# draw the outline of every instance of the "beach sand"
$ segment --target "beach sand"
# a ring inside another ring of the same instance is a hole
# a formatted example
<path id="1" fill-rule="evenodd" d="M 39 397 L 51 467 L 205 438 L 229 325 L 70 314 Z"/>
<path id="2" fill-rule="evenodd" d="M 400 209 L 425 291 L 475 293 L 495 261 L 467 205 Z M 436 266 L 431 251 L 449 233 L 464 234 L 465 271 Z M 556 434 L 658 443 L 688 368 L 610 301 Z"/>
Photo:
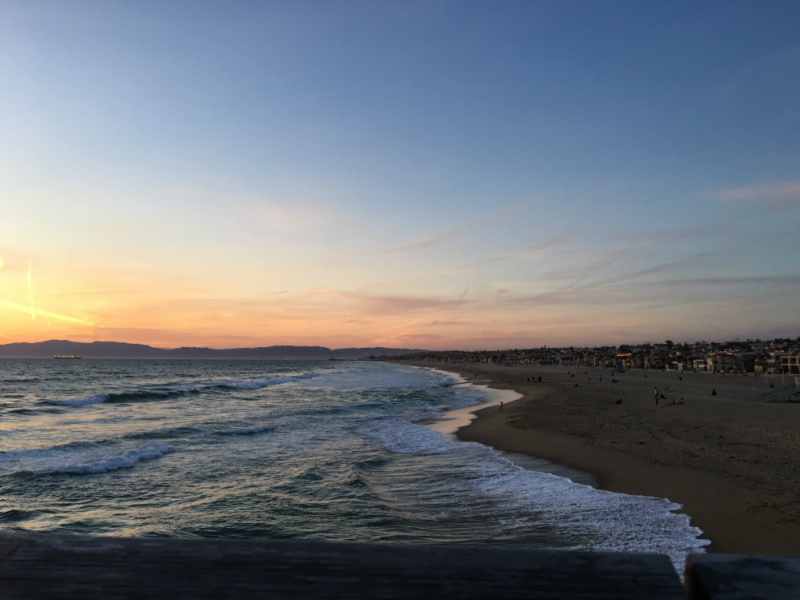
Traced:
<path id="1" fill-rule="evenodd" d="M 496 406 L 477 411 L 477 418 L 457 432 L 460 439 L 482 443 L 501 450 L 538 457 L 593 474 L 601 489 L 622 493 L 662 497 L 680 503 L 693 524 L 706 532 L 703 537 L 712 541 L 707 551 L 747 554 L 800 555 L 800 404 L 766 404 L 757 402 L 758 395 L 770 390 L 768 383 L 781 384 L 781 378 L 686 373 L 639 371 L 612 374 L 609 369 L 428 363 L 412 364 L 458 373 L 469 381 L 482 380 L 494 388 L 515 390 L 524 396 L 500 409 Z M 655 405 L 654 386 L 667 398 Z M 542 376 L 542 384 L 527 381 Z"/>

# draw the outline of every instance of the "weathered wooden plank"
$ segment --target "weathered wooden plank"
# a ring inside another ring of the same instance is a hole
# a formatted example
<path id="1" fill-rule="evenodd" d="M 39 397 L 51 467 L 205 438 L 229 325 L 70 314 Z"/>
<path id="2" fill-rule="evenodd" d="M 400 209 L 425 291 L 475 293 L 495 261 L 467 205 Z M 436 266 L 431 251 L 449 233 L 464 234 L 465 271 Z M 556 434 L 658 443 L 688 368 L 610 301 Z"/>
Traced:
<path id="1" fill-rule="evenodd" d="M 542 551 L 481 547 L 354 544 L 322 542 L 93 537 L 52 535 L 15 532 L 0 535 L 0 599 L 124 600 L 143 599 L 213 599 L 288 598 L 321 599 L 367 598 L 384 599 L 421 598 L 441 600 L 487 598 L 569 599 L 685 599 L 678 577 L 666 555 Z"/>
<path id="2" fill-rule="evenodd" d="M 690 600 L 735 600 L 800 599 L 800 558 L 709 554 L 694 554 L 687 558 L 685 585 Z"/>

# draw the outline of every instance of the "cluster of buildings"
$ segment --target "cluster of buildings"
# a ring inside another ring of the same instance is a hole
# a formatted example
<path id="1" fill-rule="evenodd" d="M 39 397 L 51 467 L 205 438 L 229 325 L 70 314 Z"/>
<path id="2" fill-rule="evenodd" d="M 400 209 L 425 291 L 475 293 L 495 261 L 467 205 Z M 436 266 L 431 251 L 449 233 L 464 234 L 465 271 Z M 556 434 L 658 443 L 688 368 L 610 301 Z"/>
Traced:
<path id="1" fill-rule="evenodd" d="M 460 351 L 425 351 L 393 356 L 392 360 L 417 361 L 421 360 L 445 363 L 491 363 L 511 365 L 555 365 L 577 367 L 583 366 L 613 368 L 620 370 L 637 369 L 649 369 L 671 371 L 783 374 L 800 374 L 800 339 L 751 340 L 718 343 L 714 342 L 675 343 L 667 339 L 665 343 L 575 348 L 550 348 L 546 347 L 526 349 Z"/>

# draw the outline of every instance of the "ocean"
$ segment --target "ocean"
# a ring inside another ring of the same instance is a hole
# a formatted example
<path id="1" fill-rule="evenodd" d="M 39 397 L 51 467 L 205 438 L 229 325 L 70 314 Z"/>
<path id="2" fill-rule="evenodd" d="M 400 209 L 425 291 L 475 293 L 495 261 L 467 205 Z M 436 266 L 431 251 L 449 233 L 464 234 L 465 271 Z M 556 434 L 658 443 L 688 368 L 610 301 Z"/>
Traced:
<path id="1" fill-rule="evenodd" d="M 505 455 L 481 444 L 458 442 L 440 424 L 470 407 L 499 401 L 495 391 L 467 383 L 454 375 L 432 370 L 374 362 L 127 360 L 7 360 L 0 360 L 0 524 L 1 528 L 96 535 L 294 539 L 405 543 L 493 545 L 518 547 L 666 553 L 680 567 L 687 553 L 701 551 L 708 542 L 697 538 L 702 533 L 669 500 L 600 491 L 585 483 L 591 479 L 539 460 Z M 442 431 L 417 423 L 426 418 Z"/>

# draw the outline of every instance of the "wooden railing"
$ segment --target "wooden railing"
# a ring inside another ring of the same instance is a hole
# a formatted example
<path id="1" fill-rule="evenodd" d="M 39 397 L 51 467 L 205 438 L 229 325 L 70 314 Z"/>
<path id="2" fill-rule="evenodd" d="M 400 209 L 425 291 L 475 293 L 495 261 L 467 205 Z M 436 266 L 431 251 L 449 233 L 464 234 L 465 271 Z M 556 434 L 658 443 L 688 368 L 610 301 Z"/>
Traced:
<path id="1" fill-rule="evenodd" d="M 0 535 L 0 596 L 3 600 L 60 599 L 66 600 L 163 599 L 395 599 L 422 598 L 434 600 L 499 599 L 687 599 L 800 598 L 800 560 L 791 558 L 692 555 L 687 562 L 685 590 L 669 559 L 663 555 L 546 551 L 485 547 L 395 545 L 286 541 L 92 537 L 8 532 Z"/>

